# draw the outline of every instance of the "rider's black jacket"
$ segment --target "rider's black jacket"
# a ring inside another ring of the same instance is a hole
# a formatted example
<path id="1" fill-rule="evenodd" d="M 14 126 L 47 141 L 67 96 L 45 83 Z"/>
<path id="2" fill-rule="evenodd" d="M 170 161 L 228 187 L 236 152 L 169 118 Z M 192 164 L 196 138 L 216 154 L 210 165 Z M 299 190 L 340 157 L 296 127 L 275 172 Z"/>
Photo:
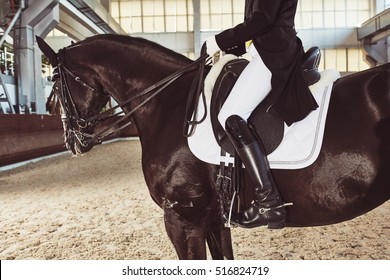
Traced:
<path id="1" fill-rule="evenodd" d="M 238 55 L 245 53 L 245 42 L 251 40 L 259 53 L 265 64 L 270 70 L 272 74 L 272 81 L 271 79 L 272 90 L 268 99 L 273 108 L 285 122 L 289 125 L 304 118 L 309 113 L 318 107 L 316 102 L 307 86 L 303 76 L 302 63 L 301 59 L 304 52 L 301 40 L 296 36 L 296 32 L 294 26 L 294 20 L 298 0 L 245 0 L 245 15 L 244 22 L 232 28 L 222 32 L 216 36 L 217 43 L 222 50 Z M 258 81 L 261 82 L 261 76 Z"/>

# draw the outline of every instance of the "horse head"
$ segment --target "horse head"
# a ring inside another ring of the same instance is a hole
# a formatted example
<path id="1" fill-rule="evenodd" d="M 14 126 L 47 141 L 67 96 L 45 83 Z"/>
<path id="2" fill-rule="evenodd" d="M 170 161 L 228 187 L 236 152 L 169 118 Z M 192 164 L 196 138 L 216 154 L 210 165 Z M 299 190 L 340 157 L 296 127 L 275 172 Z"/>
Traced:
<path id="1" fill-rule="evenodd" d="M 95 69 L 79 53 L 77 48 L 79 44 L 69 46 L 62 49 L 57 53 L 40 37 L 36 37 L 38 45 L 41 50 L 45 55 L 54 69 L 52 80 L 54 83 L 52 89 L 59 99 L 61 107 L 61 115 L 64 131 L 64 138 L 67 149 L 74 154 L 79 154 L 87 152 L 97 143 L 93 136 L 97 122 L 93 117 L 97 115 L 108 101 L 110 97 L 104 91 Z"/>

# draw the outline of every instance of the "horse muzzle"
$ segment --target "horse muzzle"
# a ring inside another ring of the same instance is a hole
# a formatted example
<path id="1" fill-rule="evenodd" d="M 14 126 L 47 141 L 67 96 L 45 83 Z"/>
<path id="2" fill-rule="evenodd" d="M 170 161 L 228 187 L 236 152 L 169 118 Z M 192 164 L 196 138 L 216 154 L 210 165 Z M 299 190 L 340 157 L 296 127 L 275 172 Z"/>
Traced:
<path id="1" fill-rule="evenodd" d="M 76 131 L 70 131 L 71 135 L 66 140 L 66 146 L 68 150 L 69 150 L 75 155 L 86 153 L 92 149 L 94 145 L 94 143 L 90 141 L 92 139 L 92 135 L 88 134 L 84 132 Z"/>
<path id="2" fill-rule="evenodd" d="M 71 151 L 73 155 L 83 154 L 91 150 L 95 144 L 92 140 L 93 136 L 94 128 L 89 126 L 83 127 L 76 125 L 76 127 L 66 120 L 63 120 L 64 134 L 64 139 L 66 148 Z"/>

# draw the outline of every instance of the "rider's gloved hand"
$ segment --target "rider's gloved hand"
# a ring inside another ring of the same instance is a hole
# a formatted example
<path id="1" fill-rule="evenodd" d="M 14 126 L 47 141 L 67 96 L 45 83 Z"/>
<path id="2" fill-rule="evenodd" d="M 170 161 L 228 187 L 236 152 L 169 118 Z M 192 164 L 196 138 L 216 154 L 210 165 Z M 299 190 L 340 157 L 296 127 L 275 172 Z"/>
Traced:
<path id="1" fill-rule="evenodd" d="M 207 38 L 206 43 L 206 50 L 207 54 L 211 57 L 213 57 L 216 52 L 220 51 L 220 47 L 218 45 L 216 41 L 215 36 L 210 36 L 212 37 Z"/>

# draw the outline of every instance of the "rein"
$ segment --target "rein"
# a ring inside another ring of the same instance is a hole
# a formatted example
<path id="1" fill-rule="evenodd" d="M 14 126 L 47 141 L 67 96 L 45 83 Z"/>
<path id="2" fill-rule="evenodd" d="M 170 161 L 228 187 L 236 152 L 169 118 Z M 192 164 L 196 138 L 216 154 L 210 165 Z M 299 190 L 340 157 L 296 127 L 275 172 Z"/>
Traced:
<path id="1" fill-rule="evenodd" d="M 172 74 L 147 88 L 141 92 L 127 99 L 115 106 L 90 118 L 84 119 L 80 117 L 77 109 L 69 90 L 68 82 L 66 78 L 66 74 L 70 75 L 74 80 L 91 91 L 100 92 L 98 90 L 84 81 L 65 66 L 65 52 L 66 48 L 59 51 L 57 59 L 58 63 L 53 80 L 59 75 L 61 83 L 61 89 L 56 91 L 59 97 L 60 102 L 64 112 L 60 117 L 67 128 L 70 127 L 67 132 L 76 138 L 81 145 L 85 147 L 93 143 L 100 143 L 108 136 L 125 128 L 132 123 L 127 119 L 143 106 L 175 81 L 184 75 L 195 70 L 199 70 L 192 84 L 190 97 L 187 104 L 186 113 L 187 118 L 190 106 L 193 102 L 195 96 L 197 105 L 201 91 L 205 107 L 205 98 L 203 92 L 203 77 L 205 65 L 211 60 L 206 53 L 203 45 L 201 55 L 198 59 L 182 69 Z M 146 95 L 151 94 L 146 99 L 103 130 L 94 134 L 90 134 L 80 131 L 80 129 L 95 126 L 103 121 L 119 115 L 123 113 L 122 107 L 128 104 L 134 100 Z M 200 121 L 195 121 L 197 108 L 195 108 L 195 113 L 191 121 L 186 119 L 184 127 L 188 124 L 194 126 L 205 120 L 206 112 Z M 126 119 L 128 121 L 124 124 L 116 129 L 111 129 Z M 74 127 L 72 120 L 76 122 L 79 128 L 77 131 Z M 112 113 L 119 108 L 122 110 L 108 116 L 107 113 Z M 193 133 L 194 128 L 192 128 L 189 135 Z M 104 91 L 100 93 L 107 95 Z"/>

